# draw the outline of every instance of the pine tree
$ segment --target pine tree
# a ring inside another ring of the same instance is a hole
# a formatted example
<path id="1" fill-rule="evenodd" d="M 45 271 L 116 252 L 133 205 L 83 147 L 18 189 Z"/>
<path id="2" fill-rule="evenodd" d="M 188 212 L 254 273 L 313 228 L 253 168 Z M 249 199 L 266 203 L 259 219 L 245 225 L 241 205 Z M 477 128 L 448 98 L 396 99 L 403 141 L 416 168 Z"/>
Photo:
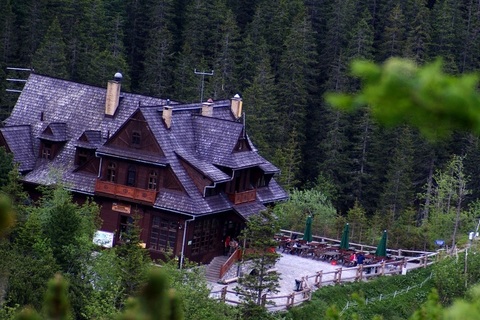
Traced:
<path id="1" fill-rule="evenodd" d="M 145 60 L 143 63 L 143 72 L 141 76 L 140 85 L 141 91 L 150 95 L 167 97 L 173 95 L 174 45 L 174 37 L 172 33 L 173 25 L 172 27 L 173 3 L 169 0 L 154 3 L 150 9 L 150 24 L 152 27 L 149 33 L 145 53 Z"/>
<path id="2" fill-rule="evenodd" d="M 420 65 L 429 60 L 428 53 L 428 47 L 431 41 L 431 27 L 429 23 L 429 9 L 425 5 L 423 0 L 413 0 L 415 5 L 416 11 L 414 20 L 410 24 L 410 28 L 408 32 L 405 47 L 405 56 L 414 60 Z"/>
<path id="3" fill-rule="evenodd" d="M 55 18 L 49 28 L 40 46 L 33 56 L 32 63 L 36 72 L 45 74 L 50 76 L 64 78 L 68 78 L 67 69 L 67 62 L 65 52 L 66 48 L 58 19 Z"/>
<path id="4" fill-rule="evenodd" d="M 15 31 L 15 21 L 16 17 L 13 11 L 11 0 L 8 0 L 0 2 L 0 63 L 11 63 L 17 49 L 17 34 Z"/>
<path id="5" fill-rule="evenodd" d="M 121 282 L 123 301 L 125 301 L 129 297 L 138 294 L 140 291 L 142 284 L 146 281 L 148 272 L 151 268 L 151 260 L 146 250 L 142 247 L 140 237 L 141 230 L 138 224 L 140 218 L 139 213 L 135 212 L 134 215 L 128 224 L 127 231 L 121 234 L 121 244 L 116 247 L 116 251 L 121 272 Z"/>
<path id="6" fill-rule="evenodd" d="M 227 9 L 225 13 L 224 21 L 220 24 L 218 33 L 222 36 L 216 44 L 216 48 L 214 56 L 213 70 L 216 70 L 210 82 L 210 91 L 214 99 L 220 99 L 229 98 L 241 90 L 236 79 L 235 69 L 236 61 L 238 60 L 239 36 L 239 31 L 232 12 Z"/>
<path id="7" fill-rule="evenodd" d="M 295 128 L 290 134 L 288 140 L 281 148 L 277 149 L 273 158 L 273 162 L 278 165 L 278 166 L 282 174 L 278 177 L 278 181 L 285 189 L 290 190 L 298 186 L 300 180 L 299 180 L 301 164 L 301 154 L 298 140 L 298 136 Z"/>
<path id="8" fill-rule="evenodd" d="M 383 35 L 382 44 L 380 48 L 380 57 L 382 61 L 390 57 L 395 56 L 403 56 L 405 45 L 405 32 L 406 34 L 405 18 L 401 7 L 398 3 L 390 13 L 386 22 L 385 29 Z"/>
<path id="9" fill-rule="evenodd" d="M 281 56 L 280 62 L 277 88 L 278 92 L 277 95 L 280 106 L 279 110 L 282 129 L 281 134 L 281 140 L 285 141 L 292 130 L 296 130 L 298 143 L 301 148 L 305 143 L 307 109 L 310 101 L 309 97 L 314 85 L 316 66 L 316 51 L 312 29 L 305 12 L 300 12 L 293 20 L 291 29 L 284 43 L 284 50 Z"/>
<path id="10" fill-rule="evenodd" d="M 273 293 L 278 292 L 279 282 L 279 275 L 275 272 L 268 272 L 266 271 L 274 267 L 279 258 L 279 254 L 274 251 L 272 253 L 271 249 L 276 247 L 274 236 L 278 229 L 276 221 L 271 212 L 264 210 L 260 214 L 251 216 L 246 227 L 242 233 L 242 237 L 247 242 L 247 247 L 244 251 L 244 260 L 249 262 L 254 271 L 244 275 L 240 278 L 237 287 L 234 289 L 241 294 L 240 298 L 242 302 L 241 309 L 245 318 L 256 316 L 266 311 L 262 303 L 262 297 L 268 291 Z"/>
<path id="11" fill-rule="evenodd" d="M 432 11 L 431 18 L 433 30 L 432 31 L 432 40 L 428 55 L 442 57 L 445 67 L 445 71 L 452 74 L 458 72 L 458 48 L 462 48 L 459 42 L 459 30 L 461 30 L 462 21 L 460 20 L 458 7 L 460 2 L 449 0 L 440 0 L 435 3 Z"/>
<path id="12" fill-rule="evenodd" d="M 271 158 L 274 154 L 276 149 L 281 145 L 279 138 L 280 134 L 278 130 L 282 127 L 278 124 L 280 120 L 278 112 L 274 109 L 277 105 L 277 101 L 274 94 L 275 90 L 274 79 L 270 67 L 270 60 L 267 52 L 263 50 L 264 56 L 256 68 L 256 76 L 251 85 L 245 90 L 244 101 L 247 133 L 251 136 L 260 153 L 267 158 Z M 258 48 L 260 52 L 263 48 Z"/>

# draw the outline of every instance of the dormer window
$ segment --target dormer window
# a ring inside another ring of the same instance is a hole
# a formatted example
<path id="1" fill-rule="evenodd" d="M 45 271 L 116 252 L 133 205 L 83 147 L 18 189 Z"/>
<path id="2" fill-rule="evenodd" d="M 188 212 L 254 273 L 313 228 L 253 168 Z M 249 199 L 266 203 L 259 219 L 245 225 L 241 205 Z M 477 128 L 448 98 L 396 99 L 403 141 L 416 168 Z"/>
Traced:
<path id="1" fill-rule="evenodd" d="M 43 142 L 41 153 L 41 157 L 45 159 L 49 159 L 49 160 L 53 158 L 52 155 L 52 143 L 48 142 Z"/>
<path id="2" fill-rule="evenodd" d="M 157 190 L 158 176 L 157 172 L 155 171 L 151 171 L 149 175 L 148 185 L 148 189 L 153 190 Z"/>
<path id="3" fill-rule="evenodd" d="M 140 147 L 141 141 L 141 136 L 140 132 L 137 131 L 133 131 L 132 136 L 132 138 L 131 143 L 133 147 Z"/>
<path id="4" fill-rule="evenodd" d="M 76 164 L 80 166 L 86 163 L 92 155 L 92 152 L 89 150 L 81 148 L 77 148 L 77 155 Z"/>
<path id="5" fill-rule="evenodd" d="M 107 170 L 107 181 L 114 183 L 116 180 L 116 163 L 112 162 L 111 161 L 108 165 Z"/>

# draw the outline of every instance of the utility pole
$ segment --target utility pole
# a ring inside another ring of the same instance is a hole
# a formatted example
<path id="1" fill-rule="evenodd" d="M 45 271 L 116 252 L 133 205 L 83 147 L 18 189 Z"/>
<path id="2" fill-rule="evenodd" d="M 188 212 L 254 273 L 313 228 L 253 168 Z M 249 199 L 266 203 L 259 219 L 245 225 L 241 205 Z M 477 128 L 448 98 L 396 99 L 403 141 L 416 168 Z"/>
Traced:
<path id="1" fill-rule="evenodd" d="M 204 84 L 205 75 L 206 76 L 213 76 L 214 72 L 214 70 L 211 70 L 211 72 L 204 72 L 198 71 L 195 69 L 194 68 L 194 72 L 196 75 L 200 75 L 202 76 L 201 89 L 201 101 L 199 102 L 203 102 Z"/>

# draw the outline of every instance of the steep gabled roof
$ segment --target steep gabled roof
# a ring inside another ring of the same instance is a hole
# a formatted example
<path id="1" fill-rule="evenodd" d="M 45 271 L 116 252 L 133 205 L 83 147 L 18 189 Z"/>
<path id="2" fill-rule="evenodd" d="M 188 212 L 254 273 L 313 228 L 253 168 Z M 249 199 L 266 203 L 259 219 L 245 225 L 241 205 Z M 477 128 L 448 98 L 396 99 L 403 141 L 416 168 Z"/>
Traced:
<path id="1" fill-rule="evenodd" d="M 166 104 L 166 100 L 147 96 L 122 92 L 119 107 L 114 117 L 105 117 L 105 106 L 106 88 L 98 87 L 31 73 L 25 85 L 10 116 L 5 122 L 6 127 L 22 125 L 31 126 L 31 137 L 40 137 L 49 124 L 56 123 L 66 123 L 66 134 L 69 139 L 54 159 L 46 163 L 43 159 L 34 158 L 35 163 L 31 172 L 23 177 L 25 181 L 38 184 L 46 184 L 52 167 L 56 169 L 69 184 L 72 189 L 92 193 L 96 178 L 96 174 L 88 178 L 79 174 L 72 174 L 75 167 L 74 162 L 75 148 L 79 143 L 78 138 L 85 132 L 91 130 L 100 132 L 101 137 L 106 138 L 111 132 L 115 132 L 130 116 L 140 105 L 161 105 Z M 40 139 L 32 139 L 30 145 L 33 150 L 39 150 L 40 144 Z M 53 130 L 60 129 L 54 125 Z"/>
<path id="2" fill-rule="evenodd" d="M 101 131 L 97 130 L 87 130 L 82 133 L 82 134 L 74 144 L 74 146 L 89 149 L 96 149 L 103 143 Z"/>
<path id="3" fill-rule="evenodd" d="M 51 122 L 53 123 L 48 124 L 46 128 L 42 131 L 38 137 L 45 140 L 56 142 L 64 142 L 68 140 L 67 133 L 67 124 L 65 123 Z"/>
<path id="4" fill-rule="evenodd" d="M 0 131 L 4 138 L 9 148 L 14 156 L 14 161 L 19 164 L 19 172 L 29 171 L 33 169 L 35 165 L 36 157 L 33 151 L 32 146 L 32 137 L 30 127 L 29 125 L 22 125 L 18 126 L 15 126 L 0 128 Z"/>
<path id="5" fill-rule="evenodd" d="M 204 215 L 233 210 L 246 217 L 265 204 L 287 199 L 286 193 L 272 178 L 268 187 L 258 188 L 257 193 L 257 201 L 247 206 L 236 206 L 222 193 L 206 198 L 187 171 L 185 163 L 210 180 L 213 186 L 218 183 L 226 182 L 232 179 L 231 173 L 237 170 L 250 167 L 258 167 L 267 173 L 275 173 L 279 170 L 259 155 L 248 137 L 243 134 L 244 127 L 240 120 L 234 118 L 230 110 L 230 100 L 217 101 L 213 103 L 213 115 L 209 117 L 201 116 L 201 103 L 187 104 L 170 103 L 172 110 L 171 128 L 167 128 L 162 118 L 163 108 L 168 102 L 162 99 L 127 93 L 122 93 L 118 109 L 113 117 L 105 117 L 105 103 L 106 89 L 38 75 L 31 74 L 10 117 L 6 121 L 6 128 L 1 129 L 8 134 L 20 125 L 24 125 L 19 135 L 26 141 L 28 131 L 30 140 L 20 145 L 29 146 L 30 153 L 21 150 L 13 151 L 20 156 L 22 165 L 29 166 L 33 170 L 23 177 L 25 181 L 38 184 L 48 184 L 54 182 L 51 173 L 53 167 L 71 190 L 88 194 L 94 194 L 97 175 L 77 170 L 74 162 L 76 147 L 94 149 L 99 157 L 105 155 L 122 159 L 168 167 L 184 191 L 162 189 L 155 200 L 154 207 L 166 210 L 194 215 Z M 140 115 L 162 153 L 129 150 L 114 143 L 105 144 L 132 120 Z M 65 142 L 53 160 L 41 159 L 30 150 L 39 150 L 40 139 L 33 139 L 32 137 Z M 248 147 L 241 151 L 235 150 L 240 140 L 244 143 L 248 143 Z"/>

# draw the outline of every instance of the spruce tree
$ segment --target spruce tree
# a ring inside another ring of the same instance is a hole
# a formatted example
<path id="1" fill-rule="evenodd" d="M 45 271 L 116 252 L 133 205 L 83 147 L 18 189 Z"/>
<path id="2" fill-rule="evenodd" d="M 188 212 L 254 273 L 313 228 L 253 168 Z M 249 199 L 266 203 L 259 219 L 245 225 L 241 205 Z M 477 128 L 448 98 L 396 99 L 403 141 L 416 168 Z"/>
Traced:
<path id="1" fill-rule="evenodd" d="M 272 293 L 278 292 L 279 282 L 279 276 L 275 271 L 271 272 L 266 272 L 270 269 L 274 267 L 280 255 L 270 249 L 277 247 L 273 236 L 279 230 L 276 220 L 270 211 L 266 210 L 259 214 L 251 216 L 246 227 L 242 233 L 242 237 L 248 245 L 244 252 L 244 260 L 247 261 L 254 271 L 248 273 L 239 278 L 239 282 L 235 290 L 241 294 L 240 298 L 242 302 L 241 309 L 245 318 L 257 318 L 266 311 L 265 306 L 262 305 L 262 297 L 268 291 Z"/>
<path id="2" fill-rule="evenodd" d="M 67 69 L 67 63 L 65 51 L 66 47 L 63 40 L 63 36 L 58 19 L 55 18 L 49 28 L 39 48 L 36 50 L 32 60 L 32 64 L 36 72 L 48 75 L 53 77 L 68 78 Z"/>
<path id="3" fill-rule="evenodd" d="M 380 60 L 382 61 L 390 57 L 395 56 L 403 56 L 405 48 L 405 35 L 406 31 L 405 18 L 401 6 L 397 4 L 390 13 L 386 22 L 385 28 L 383 33 L 382 40 L 380 48 Z"/>

